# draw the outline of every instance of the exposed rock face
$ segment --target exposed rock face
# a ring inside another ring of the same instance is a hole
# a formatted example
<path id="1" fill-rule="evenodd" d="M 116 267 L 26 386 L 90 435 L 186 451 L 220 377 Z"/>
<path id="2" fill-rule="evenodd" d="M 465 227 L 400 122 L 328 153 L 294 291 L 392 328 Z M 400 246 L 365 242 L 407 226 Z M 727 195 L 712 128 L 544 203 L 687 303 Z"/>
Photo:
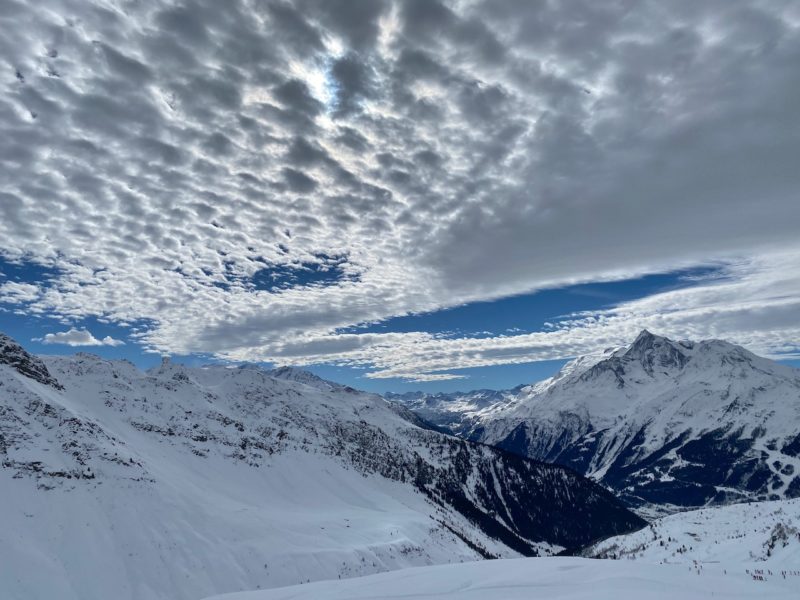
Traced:
<path id="1" fill-rule="evenodd" d="M 30 354 L 11 338 L 4 334 L 0 333 L 0 364 L 5 364 L 10 366 L 23 375 L 39 382 L 59 389 L 63 389 L 57 380 L 51 376 L 47 368 L 40 359 Z"/>

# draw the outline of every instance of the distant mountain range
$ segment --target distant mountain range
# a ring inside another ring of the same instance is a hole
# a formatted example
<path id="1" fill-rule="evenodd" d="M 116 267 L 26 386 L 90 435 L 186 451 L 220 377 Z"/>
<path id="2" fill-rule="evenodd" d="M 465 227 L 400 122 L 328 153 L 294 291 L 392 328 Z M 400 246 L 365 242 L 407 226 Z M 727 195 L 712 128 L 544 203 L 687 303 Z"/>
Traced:
<path id="1" fill-rule="evenodd" d="M 769 500 L 800 497 L 800 371 L 757 356 L 741 347 L 717 339 L 698 342 L 675 341 L 643 331 L 629 347 L 610 349 L 601 354 L 581 357 L 567 364 L 557 375 L 540 383 L 502 392 L 481 391 L 449 395 L 408 394 L 388 397 L 407 406 L 435 425 L 446 427 L 458 435 L 536 459 L 566 465 L 606 485 L 629 505 L 652 513 L 749 500 Z"/>
<path id="2" fill-rule="evenodd" d="M 502 407 L 513 402 L 525 386 L 520 386 L 511 390 L 500 391 L 483 389 L 466 392 L 441 393 L 410 392 L 399 394 L 390 392 L 383 396 L 388 400 L 401 404 L 414 412 L 430 424 L 461 437 L 468 437 L 476 425 L 493 414 Z"/>
<path id="3" fill-rule="evenodd" d="M 359 575 L 403 567 L 497 557 L 544 555 L 610 535 L 634 530 L 646 524 L 603 488 L 568 468 L 544 464 L 506 451 L 439 433 L 407 408 L 291 368 L 267 371 L 251 366 L 190 368 L 167 361 L 145 373 L 126 361 L 109 361 L 84 353 L 66 357 L 36 357 L 0 333 L 0 593 L 19 598 L 186 600 L 223 592 Z"/>

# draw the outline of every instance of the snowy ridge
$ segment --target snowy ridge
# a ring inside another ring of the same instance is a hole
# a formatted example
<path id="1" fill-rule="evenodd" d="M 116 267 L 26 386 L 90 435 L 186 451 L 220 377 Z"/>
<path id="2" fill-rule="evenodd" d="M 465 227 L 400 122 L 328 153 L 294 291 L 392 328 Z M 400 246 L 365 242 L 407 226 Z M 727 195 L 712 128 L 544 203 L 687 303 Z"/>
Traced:
<path id="1" fill-rule="evenodd" d="M 798 571 L 795 581 L 800 587 L 800 500 L 747 503 L 683 512 L 655 520 L 647 528 L 630 534 L 612 537 L 582 550 L 581 556 L 593 558 L 627 559 L 658 563 L 677 563 L 681 564 L 714 563 L 729 565 L 752 563 L 765 563 L 768 569 L 778 575 L 785 570 Z"/>
<path id="2" fill-rule="evenodd" d="M 66 599 L 193 599 L 220 592 L 355 576 L 405 567 L 496 557 L 547 554 L 606 535 L 629 531 L 645 524 L 603 489 L 571 471 L 547 465 L 419 427 L 403 411 L 378 397 L 293 372 L 289 378 L 255 368 L 188 367 L 167 361 L 145 374 L 127 361 L 110 361 L 83 352 L 72 357 L 44 357 L 40 362 L 58 385 L 32 378 L 7 362 L 0 365 L 0 486 L 4 492 L 0 518 L 0 586 L 7 598 L 56 597 Z M 25 353 L 27 364 L 39 360 Z"/>
<path id="3" fill-rule="evenodd" d="M 278 379 L 300 383 L 325 391 L 336 390 L 344 390 L 355 391 L 345 386 L 324 380 L 308 371 L 296 368 L 297 367 L 281 367 L 268 371 L 269 376 Z"/>

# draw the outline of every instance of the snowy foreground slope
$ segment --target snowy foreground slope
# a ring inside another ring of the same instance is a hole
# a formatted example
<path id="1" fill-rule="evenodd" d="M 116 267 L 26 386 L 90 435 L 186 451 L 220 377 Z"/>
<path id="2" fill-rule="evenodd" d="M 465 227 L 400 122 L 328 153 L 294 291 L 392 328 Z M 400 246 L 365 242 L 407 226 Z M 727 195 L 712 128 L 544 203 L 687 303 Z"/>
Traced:
<path id="1" fill-rule="evenodd" d="M 709 508 L 667 516 L 636 532 L 607 539 L 583 550 L 583 556 L 601 559 L 561 557 L 504 560 L 410 569 L 388 574 L 277 589 L 265 592 L 224 595 L 214 600 L 375 600 L 401 598 L 409 600 L 605 600 L 690 599 L 722 598 L 755 599 L 798 598 L 800 580 L 800 499 Z"/>
<path id="2" fill-rule="evenodd" d="M 627 559 L 664 563 L 710 563 L 730 565 L 745 563 L 765 563 L 758 568 L 767 568 L 777 576 L 783 570 L 797 571 L 797 576 L 793 579 L 800 591 L 800 500 L 748 503 L 683 512 L 653 521 L 650 526 L 637 532 L 610 538 L 584 549 L 581 553 L 584 557 Z"/>
<path id="3" fill-rule="evenodd" d="M 425 417 L 435 423 L 459 422 L 458 434 L 537 459 L 569 466 L 615 490 L 628 504 L 651 513 L 751 500 L 764 500 L 800 497 L 800 371 L 754 355 L 742 348 L 720 340 L 678 342 L 643 331 L 630 346 L 574 360 L 552 379 L 495 396 L 501 400 L 482 408 L 465 396 L 448 405 L 443 398 L 399 398 L 412 409 L 425 404 Z M 461 421 L 452 413 L 466 405 Z"/>
<path id="4" fill-rule="evenodd" d="M 560 557 L 488 561 L 451 565 L 417 568 L 341 581 L 323 582 L 256 592 L 233 594 L 217 597 L 213 600 L 388 600 L 392 599 L 415 600 L 704 600 L 711 598 L 750 600 L 765 599 L 797 599 L 797 581 L 778 580 L 756 581 L 743 570 L 723 572 L 722 568 L 698 572 L 681 565 L 656 565 L 627 561 L 607 561 Z"/>
<path id="5" fill-rule="evenodd" d="M 265 371 L 254 368 L 189 368 L 168 363 L 145 374 L 126 361 L 106 361 L 91 355 L 36 358 L 0 334 L 0 596 L 5 600 L 48 598 L 63 600 L 187 600 L 230 591 L 355 576 L 411 566 L 546 553 L 640 527 L 645 524 L 605 491 L 575 473 L 420 428 L 412 414 L 381 399 L 293 370 Z"/>

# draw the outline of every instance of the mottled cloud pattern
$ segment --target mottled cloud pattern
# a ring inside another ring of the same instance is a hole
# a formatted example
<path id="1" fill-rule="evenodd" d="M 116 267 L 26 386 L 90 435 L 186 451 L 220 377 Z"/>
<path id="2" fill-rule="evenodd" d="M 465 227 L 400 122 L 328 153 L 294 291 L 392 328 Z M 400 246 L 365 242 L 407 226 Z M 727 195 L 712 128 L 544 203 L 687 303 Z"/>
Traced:
<path id="1" fill-rule="evenodd" d="M 333 362 L 370 367 L 370 377 L 446 378 L 450 369 L 561 357 L 622 341 L 644 325 L 675 336 L 726 336 L 768 354 L 797 352 L 800 303 L 800 127 L 800 6 L 792 1 L 555 2 L 543 1 L 201 0 L 186 2 L 115 0 L 3 0 L 0 17 L 0 251 L 7 260 L 24 260 L 60 269 L 52 282 L 2 284 L 0 299 L 30 314 L 54 314 L 66 320 L 94 316 L 123 325 L 139 323 L 133 337 L 147 348 L 170 353 L 210 353 L 224 358 L 298 364 Z M 539 333 L 475 339 L 419 333 L 351 333 L 353 325 L 580 282 L 622 279 L 699 265 L 717 265 L 717 278 L 592 314 L 572 316 Z M 325 268 L 332 256 L 340 277 L 269 288 L 255 283 L 260 273 Z"/>

